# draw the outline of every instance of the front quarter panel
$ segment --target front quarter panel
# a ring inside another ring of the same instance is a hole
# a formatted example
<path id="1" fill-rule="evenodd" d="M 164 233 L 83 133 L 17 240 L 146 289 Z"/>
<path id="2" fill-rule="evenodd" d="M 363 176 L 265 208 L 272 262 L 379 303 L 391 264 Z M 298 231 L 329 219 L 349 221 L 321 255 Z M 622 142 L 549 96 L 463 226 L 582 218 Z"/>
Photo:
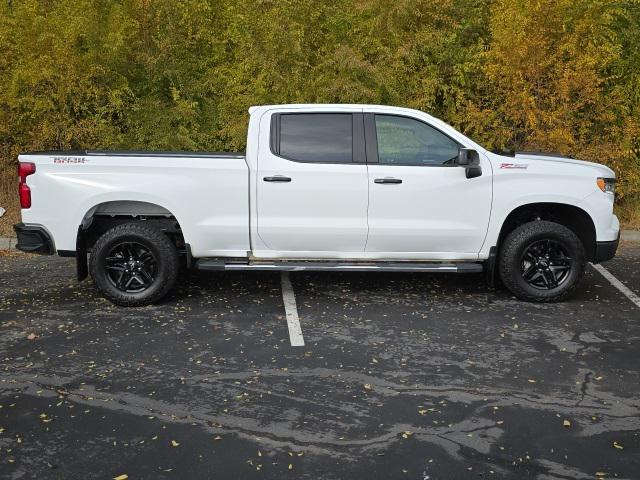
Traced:
<path id="1" fill-rule="evenodd" d="M 494 200 L 487 238 L 480 253 L 480 258 L 487 258 L 491 247 L 496 245 L 503 224 L 510 213 L 520 206 L 535 203 L 561 203 L 581 208 L 589 214 L 595 225 L 597 242 L 615 240 L 617 233 L 617 219 L 613 213 L 613 195 L 604 193 L 598 189 L 596 182 L 597 176 L 603 176 L 603 170 L 594 164 L 575 164 L 542 160 L 506 157 L 489 153 L 493 165 L 494 179 L 493 183 L 494 193 Z"/>

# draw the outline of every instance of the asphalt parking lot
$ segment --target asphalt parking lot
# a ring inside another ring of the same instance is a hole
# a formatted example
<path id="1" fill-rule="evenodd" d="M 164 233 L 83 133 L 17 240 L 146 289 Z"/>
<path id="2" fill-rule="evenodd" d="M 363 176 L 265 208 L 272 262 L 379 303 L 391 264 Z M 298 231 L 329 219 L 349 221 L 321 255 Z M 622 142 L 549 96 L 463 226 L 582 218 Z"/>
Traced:
<path id="1" fill-rule="evenodd" d="M 90 281 L 74 283 L 74 260 L 55 257 L 0 256 L 0 478 L 163 478 L 456 479 L 479 478 L 537 479 L 640 478 L 640 309 L 591 266 L 575 298 L 562 304 L 538 305 L 516 301 L 505 289 L 488 289 L 481 275 L 291 273 L 304 346 L 291 346 L 279 273 L 190 273 L 164 304 L 137 309 L 119 309 L 101 298 Z M 628 244 L 604 267 L 636 294 L 640 294 L 640 244 Z"/>

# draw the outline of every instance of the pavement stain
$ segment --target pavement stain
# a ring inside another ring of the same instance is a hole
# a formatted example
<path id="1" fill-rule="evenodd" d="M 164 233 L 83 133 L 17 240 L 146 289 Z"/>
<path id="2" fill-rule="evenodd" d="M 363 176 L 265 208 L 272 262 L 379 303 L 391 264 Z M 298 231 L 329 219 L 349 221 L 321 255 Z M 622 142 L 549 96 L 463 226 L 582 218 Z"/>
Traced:
<path id="1" fill-rule="evenodd" d="M 411 478 L 465 478 L 472 473 L 510 478 L 543 475 L 592 478 L 597 470 L 631 478 L 640 467 L 638 374 L 640 369 L 637 342 L 640 329 L 633 311 L 622 310 L 603 330 L 602 314 L 611 314 L 608 303 L 598 301 L 615 295 L 612 289 L 589 280 L 574 302 L 550 306 L 532 306 L 514 301 L 503 291 L 488 291 L 479 276 L 445 277 L 410 275 L 306 274 L 292 276 L 307 346 L 300 350 L 289 347 L 277 274 L 190 275 L 170 300 L 153 307 L 123 310 L 102 300 L 89 282 L 74 284 L 72 261 L 54 258 L 16 259 L 0 259 L 0 427 L 0 463 L 6 462 L 14 478 L 53 474 L 63 478 L 88 468 L 114 477 L 126 471 L 131 478 L 198 478 L 213 470 L 231 476 L 278 478 L 288 473 L 311 478 L 337 478 L 349 475 L 388 478 L 406 474 Z M 70 445 L 78 445 L 76 454 L 66 453 Z"/>

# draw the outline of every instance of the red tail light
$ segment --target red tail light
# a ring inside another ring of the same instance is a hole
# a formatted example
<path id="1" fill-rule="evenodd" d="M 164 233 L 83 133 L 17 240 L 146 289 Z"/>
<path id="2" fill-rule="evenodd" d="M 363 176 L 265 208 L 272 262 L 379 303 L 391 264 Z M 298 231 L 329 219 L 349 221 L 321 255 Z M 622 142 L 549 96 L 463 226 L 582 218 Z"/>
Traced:
<path id="1" fill-rule="evenodd" d="M 24 162 L 20 162 L 18 165 L 18 170 L 19 184 L 18 189 L 21 207 L 23 209 L 27 209 L 31 207 L 31 192 L 29 187 L 26 183 L 26 177 L 35 173 L 36 171 L 36 167 L 34 163 Z"/>

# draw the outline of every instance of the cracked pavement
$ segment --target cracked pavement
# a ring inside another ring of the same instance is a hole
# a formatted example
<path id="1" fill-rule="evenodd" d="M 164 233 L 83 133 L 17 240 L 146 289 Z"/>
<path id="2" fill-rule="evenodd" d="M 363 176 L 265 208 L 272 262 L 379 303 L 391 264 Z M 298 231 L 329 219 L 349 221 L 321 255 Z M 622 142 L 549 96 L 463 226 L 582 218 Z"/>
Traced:
<path id="1" fill-rule="evenodd" d="M 541 305 L 519 302 L 503 289 L 488 289 L 481 274 L 451 275 L 360 273 L 291 273 L 306 346 L 291 348 L 277 272 L 187 273 L 172 296 L 159 305 L 135 309 L 117 308 L 101 298 L 90 281 L 75 283 L 73 259 L 16 255 L 0 259 L 0 478 L 112 478 L 126 474 L 130 478 L 298 478 L 321 479 L 355 478 L 460 479 L 474 478 L 539 479 L 640 478 L 640 310 L 590 267 L 575 298 L 560 304 Z M 603 265 L 636 293 L 640 293 L 640 244 L 625 244 L 615 259 Z"/>

